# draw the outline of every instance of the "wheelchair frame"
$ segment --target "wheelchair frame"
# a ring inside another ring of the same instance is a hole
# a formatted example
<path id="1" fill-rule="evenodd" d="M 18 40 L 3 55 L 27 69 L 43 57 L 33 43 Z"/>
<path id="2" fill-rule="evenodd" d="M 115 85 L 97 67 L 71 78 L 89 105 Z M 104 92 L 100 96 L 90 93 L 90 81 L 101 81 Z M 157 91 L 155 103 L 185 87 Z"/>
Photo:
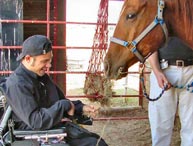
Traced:
<path id="1" fill-rule="evenodd" d="M 40 131 L 32 130 L 18 130 L 14 129 L 14 123 L 12 119 L 10 118 L 11 116 L 12 111 L 11 107 L 6 104 L 6 97 L 3 95 L 1 95 L 0 98 L 0 105 L 1 113 L 3 109 L 3 114 L 1 118 L 0 125 L 0 146 L 28 146 L 26 145 L 33 146 L 70 146 L 64 140 L 67 135 L 65 127 L 58 128 L 56 129 L 44 130 Z M 62 142 L 62 144 L 60 143 L 53 143 L 52 139 L 57 140 L 59 141 L 57 142 Z"/>

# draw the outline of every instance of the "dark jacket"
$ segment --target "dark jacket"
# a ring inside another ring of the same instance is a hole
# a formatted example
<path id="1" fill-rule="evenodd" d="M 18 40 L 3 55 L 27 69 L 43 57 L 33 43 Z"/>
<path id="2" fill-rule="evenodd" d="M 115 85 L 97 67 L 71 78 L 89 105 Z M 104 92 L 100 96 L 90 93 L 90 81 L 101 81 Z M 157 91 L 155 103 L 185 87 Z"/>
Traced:
<path id="1" fill-rule="evenodd" d="M 193 51 L 189 46 L 182 42 L 183 41 L 176 37 L 171 37 L 169 40 L 168 44 L 158 50 L 159 52 L 159 57 L 160 61 L 162 59 L 168 60 L 172 59 L 175 60 L 173 59 L 184 60 L 193 60 Z"/>
<path id="2" fill-rule="evenodd" d="M 65 98 L 61 90 L 58 88 L 47 74 L 41 77 L 38 76 L 34 73 L 28 70 L 21 64 L 17 69 L 16 69 L 14 73 L 9 76 L 6 81 L 2 85 L 4 91 L 7 98 L 8 103 L 11 107 L 13 111 L 13 118 L 15 122 L 15 127 L 18 129 L 27 129 L 40 130 L 49 129 L 60 124 L 61 119 L 68 116 L 67 113 L 71 107 L 69 100 Z M 72 101 L 75 105 L 75 114 L 82 114 L 82 110 L 83 106 L 82 102 L 78 100 L 79 101 Z"/>

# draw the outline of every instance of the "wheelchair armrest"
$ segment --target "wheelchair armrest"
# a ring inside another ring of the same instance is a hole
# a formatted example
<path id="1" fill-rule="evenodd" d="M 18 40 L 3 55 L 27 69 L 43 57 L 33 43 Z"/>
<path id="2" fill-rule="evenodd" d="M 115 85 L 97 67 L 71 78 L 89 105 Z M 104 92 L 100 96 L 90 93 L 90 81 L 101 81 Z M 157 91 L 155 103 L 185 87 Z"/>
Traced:
<path id="1" fill-rule="evenodd" d="M 17 138 L 31 139 L 44 138 L 51 138 L 61 136 L 65 137 L 67 136 L 66 132 L 66 128 L 65 127 L 61 127 L 61 128 L 46 130 L 39 131 L 35 130 L 15 130 L 13 131 L 13 135 Z"/>

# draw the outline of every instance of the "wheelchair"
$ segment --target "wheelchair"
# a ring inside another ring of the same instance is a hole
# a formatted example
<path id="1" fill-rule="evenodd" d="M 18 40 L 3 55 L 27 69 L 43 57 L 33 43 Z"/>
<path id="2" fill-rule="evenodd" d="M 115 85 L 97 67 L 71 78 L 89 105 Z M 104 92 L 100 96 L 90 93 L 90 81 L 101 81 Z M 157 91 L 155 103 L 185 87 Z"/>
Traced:
<path id="1" fill-rule="evenodd" d="M 14 122 L 11 118 L 11 115 L 12 111 L 11 107 L 7 105 L 6 100 L 6 98 L 2 91 L 1 87 L 0 89 L 0 115 L 1 119 L 0 124 L 0 146 L 70 146 L 65 140 L 66 136 L 67 138 L 67 133 L 65 127 L 61 127 L 56 129 L 45 130 L 41 131 L 31 130 L 22 130 L 14 129 Z M 86 118 L 81 118 L 78 120 L 76 121 L 80 124 L 87 125 L 92 125 L 92 119 L 88 117 L 84 117 Z"/>

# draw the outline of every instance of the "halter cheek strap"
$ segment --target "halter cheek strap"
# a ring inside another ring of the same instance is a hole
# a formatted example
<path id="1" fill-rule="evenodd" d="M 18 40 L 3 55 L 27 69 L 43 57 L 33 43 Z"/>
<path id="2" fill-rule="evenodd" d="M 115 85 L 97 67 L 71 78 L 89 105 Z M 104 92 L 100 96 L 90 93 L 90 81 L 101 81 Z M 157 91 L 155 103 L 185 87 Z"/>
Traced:
<path id="1" fill-rule="evenodd" d="M 166 40 L 167 42 L 168 36 L 168 31 L 165 23 L 163 19 L 163 10 L 165 6 L 164 0 L 159 0 L 158 3 L 158 10 L 157 15 L 151 24 L 147 26 L 147 28 L 136 38 L 132 41 L 128 42 L 130 41 L 125 41 L 115 37 L 111 37 L 110 40 L 112 42 L 116 43 L 125 47 L 128 48 L 129 45 L 132 45 L 132 47 L 130 51 L 138 58 L 141 63 L 144 63 L 146 59 L 147 58 L 148 58 L 151 53 L 144 57 L 137 49 L 136 45 L 150 32 L 153 28 L 159 24 L 160 24 L 165 35 Z"/>

